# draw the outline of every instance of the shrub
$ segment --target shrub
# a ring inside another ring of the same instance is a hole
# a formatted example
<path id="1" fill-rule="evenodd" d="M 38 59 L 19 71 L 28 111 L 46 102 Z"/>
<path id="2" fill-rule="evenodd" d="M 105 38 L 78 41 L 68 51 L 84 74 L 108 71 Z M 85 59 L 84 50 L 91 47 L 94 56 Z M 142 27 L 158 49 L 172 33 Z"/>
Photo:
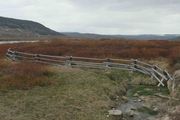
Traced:
<path id="1" fill-rule="evenodd" d="M 0 70 L 2 73 L 1 80 L 0 78 L 1 83 L 0 85 L 0 89 L 29 89 L 35 86 L 44 86 L 51 85 L 53 82 L 54 81 L 50 79 L 50 76 L 54 75 L 56 73 L 50 69 L 46 66 L 38 64 L 28 63 L 15 63 L 13 64 L 12 64 L 2 70 Z"/>

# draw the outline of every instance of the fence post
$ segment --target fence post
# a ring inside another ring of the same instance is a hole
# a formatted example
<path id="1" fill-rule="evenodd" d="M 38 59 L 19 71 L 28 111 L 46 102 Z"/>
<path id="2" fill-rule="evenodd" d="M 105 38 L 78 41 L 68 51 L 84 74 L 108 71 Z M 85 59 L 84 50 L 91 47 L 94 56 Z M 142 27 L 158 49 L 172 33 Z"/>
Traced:
<path id="1" fill-rule="evenodd" d="M 133 68 L 137 68 L 137 61 L 139 60 L 135 59 L 131 59 L 132 63 L 131 62 L 131 66 L 133 70 L 131 71 L 134 72 L 135 70 Z"/>
<path id="2" fill-rule="evenodd" d="M 156 66 L 154 64 L 152 68 L 151 66 L 151 80 L 155 79 L 154 78 L 154 74 L 155 75 L 153 68 L 154 69 L 156 70 Z"/>
<path id="3" fill-rule="evenodd" d="M 11 49 L 10 47 L 7 51 L 6 56 L 8 59 L 12 60 L 11 56 L 13 55 L 10 53 L 12 51 L 9 49 Z"/>
<path id="4" fill-rule="evenodd" d="M 35 61 L 38 61 L 39 59 L 37 58 L 41 56 L 39 54 L 35 54 L 33 57 Z"/>
<path id="5" fill-rule="evenodd" d="M 15 61 L 16 61 L 16 51 L 12 51 L 12 60 Z"/>
<path id="6" fill-rule="evenodd" d="M 134 65 L 134 59 L 131 59 L 131 61 L 130 66 L 132 70 L 129 72 L 132 73 L 134 72 L 133 66 L 134 67 L 133 63 Z"/>
<path id="7" fill-rule="evenodd" d="M 105 64 L 106 67 L 109 68 L 109 66 L 111 63 L 111 59 L 107 58 Z"/>
<path id="8" fill-rule="evenodd" d="M 69 56 L 65 62 L 65 66 L 70 67 L 71 67 L 72 56 L 70 56 L 70 58 Z"/>
<path id="9" fill-rule="evenodd" d="M 112 62 L 110 58 L 106 58 L 106 60 L 105 64 L 106 70 L 110 69 L 111 62 Z"/>
<path id="10" fill-rule="evenodd" d="M 9 53 L 11 50 L 11 48 L 8 48 L 7 52 Z"/>
<path id="11" fill-rule="evenodd" d="M 137 68 L 137 64 L 138 60 L 136 58 L 134 61 L 134 68 Z"/>

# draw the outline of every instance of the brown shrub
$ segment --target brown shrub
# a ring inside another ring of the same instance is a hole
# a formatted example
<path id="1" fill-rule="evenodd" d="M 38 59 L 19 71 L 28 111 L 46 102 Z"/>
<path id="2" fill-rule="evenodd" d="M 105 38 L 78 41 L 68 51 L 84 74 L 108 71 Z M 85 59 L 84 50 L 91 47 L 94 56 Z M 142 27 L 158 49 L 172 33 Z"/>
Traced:
<path id="1" fill-rule="evenodd" d="M 51 70 L 46 66 L 37 64 L 29 63 L 14 63 L 16 64 L 11 64 L 10 66 L 5 68 L 1 70 L 0 71 L 2 74 L 0 81 L 1 82 L 0 87 L 0 89 L 29 89 L 35 86 L 44 86 L 51 85 L 53 82 L 54 81 L 50 79 L 50 76 L 54 75 L 54 72 Z"/>
<path id="2" fill-rule="evenodd" d="M 170 50 L 169 58 L 171 59 L 171 64 L 173 64 L 180 63 L 180 46 L 178 46 L 173 48 Z"/>

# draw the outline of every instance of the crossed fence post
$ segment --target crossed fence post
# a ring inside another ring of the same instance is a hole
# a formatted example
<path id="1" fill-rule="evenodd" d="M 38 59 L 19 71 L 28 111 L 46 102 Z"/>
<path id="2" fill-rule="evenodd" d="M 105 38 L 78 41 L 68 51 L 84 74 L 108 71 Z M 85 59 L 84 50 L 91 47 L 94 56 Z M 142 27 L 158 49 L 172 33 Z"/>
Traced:
<path id="1" fill-rule="evenodd" d="M 158 68 L 155 64 L 152 69 L 152 75 L 157 81 L 158 79 L 159 85 L 158 83 L 158 87 L 162 85 L 163 86 L 165 86 L 163 82 L 164 80 L 165 79 L 161 76 L 157 74 L 159 74 L 157 70 L 158 70 Z M 158 78 L 158 76 L 159 76 L 159 77 Z M 160 77 L 162 78 L 159 78 Z"/>

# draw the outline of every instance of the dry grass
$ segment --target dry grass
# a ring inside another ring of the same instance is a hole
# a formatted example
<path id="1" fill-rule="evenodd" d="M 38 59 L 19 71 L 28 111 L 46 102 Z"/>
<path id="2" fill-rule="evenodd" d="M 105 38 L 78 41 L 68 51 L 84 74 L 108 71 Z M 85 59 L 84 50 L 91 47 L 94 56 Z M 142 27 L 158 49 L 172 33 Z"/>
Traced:
<path id="1" fill-rule="evenodd" d="M 74 70 L 76 71 L 70 70 L 62 71 L 62 69 L 58 70 L 58 74 L 56 74 L 55 81 L 56 81 L 54 85 L 43 87 L 39 87 L 37 86 L 27 90 L 19 90 L 15 89 L 7 92 L 0 91 L 0 120 L 11 120 L 9 119 L 18 120 L 33 120 L 31 119 L 37 120 L 41 119 L 46 120 L 101 120 L 108 120 L 112 118 L 106 117 L 108 111 L 114 104 L 116 97 L 126 93 L 127 82 L 124 82 L 127 76 L 121 77 L 122 74 L 129 74 L 124 72 L 120 75 L 121 71 L 116 79 L 116 80 L 108 78 L 111 73 L 106 74 L 98 72 L 98 73 L 92 71 Z M 118 102 L 121 99 L 121 98 L 120 96 Z"/>

